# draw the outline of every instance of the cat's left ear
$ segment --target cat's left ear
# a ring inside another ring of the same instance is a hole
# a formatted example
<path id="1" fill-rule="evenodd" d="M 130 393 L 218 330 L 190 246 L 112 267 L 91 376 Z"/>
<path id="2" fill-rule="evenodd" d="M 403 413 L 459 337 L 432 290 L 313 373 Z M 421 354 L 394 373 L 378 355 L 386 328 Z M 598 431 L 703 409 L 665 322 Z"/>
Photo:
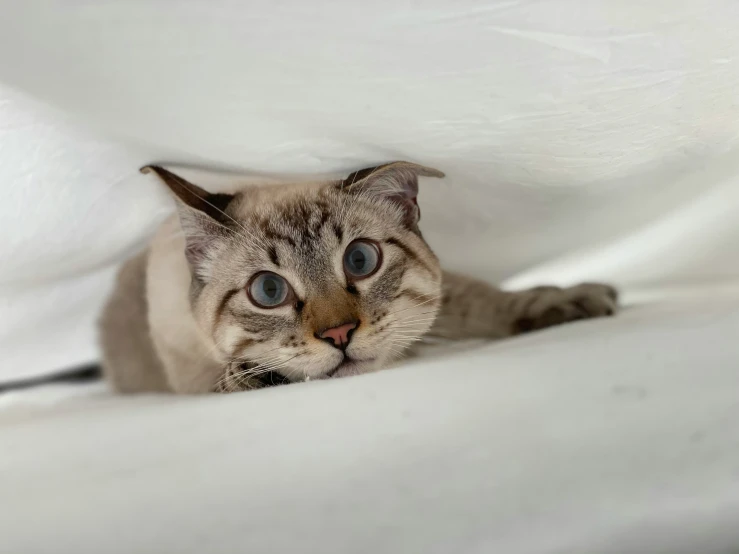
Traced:
<path id="1" fill-rule="evenodd" d="M 142 173 L 148 173 L 153 172 L 162 180 L 178 199 L 177 205 L 181 226 L 186 239 L 186 256 L 194 274 L 201 276 L 207 273 L 207 262 L 211 251 L 225 234 L 229 233 L 234 221 L 226 212 L 228 206 L 234 198 L 232 194 L 211 193 L 160 166 L 149 165 L 141 168 Z"/>
<path id="2" fill-rule="evenodd" d="M 375 167 L 362 169 L 351 174 L 339 184 L 339 188 L 351 192 L 360 192 L 388 199 L 402 207 L 406 214 L 406 224 L 412 227 L 416 226 L 420 218 L 420 210 L 417 203 L 419 176 L 441 178 L 445 176 L 443 172 L 436 169 L 409 162 L 398 161 Z"/>

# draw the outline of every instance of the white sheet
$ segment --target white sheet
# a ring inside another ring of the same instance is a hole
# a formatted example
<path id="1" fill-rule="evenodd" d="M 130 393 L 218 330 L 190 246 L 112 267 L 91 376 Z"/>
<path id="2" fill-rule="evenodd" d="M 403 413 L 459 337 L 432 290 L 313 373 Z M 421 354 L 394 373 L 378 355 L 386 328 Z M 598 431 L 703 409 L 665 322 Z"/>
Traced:
<path id="1" fill-rule="evenodd" d="M 391 159 L 412 159 L 443 168 L 449 178 L 424 184 L 421 199 L 424 232 L 447 266 L 520 287 L 545 280 L 611 279 L 626 287 L 733 281 L 739 273 L 739 225 L 734 208 L 739 202 L 737 140 L 739 132 L 739 64 L 735 28 L 739 4 L 730 0 L 640 2 L 607 0 L 426 2 L 421 5 L 355 2 L 239 1 L 127 3 L 35 0 L 6 3 L 0 23 L 0 81 L 62 110 L 53 113 L 3 90 L 0 171 L 4 200 L 0 207 L 1 258 L 0 346 L 4 354 L 0 377 L 43 372 L 87 361 L 95 355 L 93 321 L 110 280 L 111 265 L 144 241 L 165 205 L 160 192 L 135 171 L 141 164 L 154 161 L 197 163 L 269 176 L 335 174 Z M 50 348 L 35 347 L 40 333 Z"/>
<path id="2" fill-rule="evenodd" d="M 164 192 L 139 176 L 135 170 L 150 156 L 147 152 L 98 135 L 70 121 L 70 117 L 43 106 L 6 87 L 0 87 L 0 188 L 3 200 L 0 204 L 0 376 L 0 382 L 17 380 L 75 367 L 98 359 L 95 324 L 103 299 L 108 292 L 118 263 L 144 245 L 145 239 L 171 210 L 171 202 Z"/>
<path id="3" fill-rule="evenodd" d="M 633 308 L 614 320 L 572 325 L 387 372 L 348 379 L 304 384 L 223 397 L 94 397 L 41 406 L 37 395 L 17 395 L 0 410 L 0 489 L 10 501 L 0 522 L 3 551 L 31 553 L 234 552 L 396 553 L 501 552 L 508 554 L 724 554 L 735 551 L 739 541 L 736 516 L 739 505 L 739 417 L 736 332 L 739 327 L 739 296 L 726 294 Z"/>

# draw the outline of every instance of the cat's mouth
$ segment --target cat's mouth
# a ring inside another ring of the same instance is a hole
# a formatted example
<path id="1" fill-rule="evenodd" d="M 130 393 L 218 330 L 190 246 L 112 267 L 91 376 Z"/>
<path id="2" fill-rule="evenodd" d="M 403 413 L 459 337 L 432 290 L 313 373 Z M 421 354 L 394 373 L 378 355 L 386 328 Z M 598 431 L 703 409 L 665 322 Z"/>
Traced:
<path id="1" fill-rule="evenodd" d="M 373 361 L 373 359 L 365 360 L 357 360 L 345 355 L 342 361 L 334 368 L 320 377 L 318 379 L 327 379 L 335 377 L 343 377 L 362 373 L 361 368 L 368 363 Z M 263 387 L 269 387 L 283 385 L 291 383 L 290 379 L 276 371 L 269 371 L 259 375 L 256 378 Z"/>
<path id="2" fill-rule="evenodd" d="M 351 367 L 355 362 L 346 355 L 343 360 L 333 369 L 328 372 L 324 375 L 324 378 L 332 378 L 342 369 Z"/>
<path id="3" fill-rule="evenodd" d="M 276 371 L 269 371 L 256 376 L 256 380 L 264 387 L 269 387 L 287 384 L 291 381 L 286 377 Z"/>
<path id="4" fill-rule="evenodd" d="M 343 360 L 333 369 L 326 373 L 322 378 L 344 377 L 361 373 L 361 368 L 373 360 L 359 360 L 353 359 L 346 355 L 345 355 Z"/>

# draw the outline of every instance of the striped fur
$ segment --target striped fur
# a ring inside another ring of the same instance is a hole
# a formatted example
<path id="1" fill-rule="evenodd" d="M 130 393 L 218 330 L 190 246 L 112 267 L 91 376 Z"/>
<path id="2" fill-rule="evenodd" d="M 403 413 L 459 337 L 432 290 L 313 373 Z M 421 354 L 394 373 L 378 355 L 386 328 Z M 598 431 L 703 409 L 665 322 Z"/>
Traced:
<path id="1" fill-rule="evenodd" d="M 427 333 L 450 338 L 473 336 L 505 336 L 581 317 L 604 315 L 606 306 L 615 306 L 615 295 L 610 288 L 583 289 L 577 294 L 549 290 L 505 293 L 485 284 L 442 272 L 438 261 L 418 230 L 417 176 L 443 177 L 440 171 L 402 161 L 354 173 L 343 181 L 313 184 L 247 187 L 234 195 L 212 194 L 160 167 L 150 167 L 177 195 L 179 215 L 164 224 L 146 254 L 128 263 L 101 321 L 105 371 L 120 391 L 169 390 L 179 393 L 230 392 L 272 384 L 355 374 L 379 369 L 402 356 L 408 347 Z M 260 308 L 251 301 L 245 290 L 252 276 L 266 270 L 284 277 L 295 292 L 289 304 L 273 309 Z M 379 271 L 364 280 L 349 280 L 345 274 L 342 259 L 347 246 L 356 239 L 369 239 L 380 245 L 382 261 Z M 344 353 L 316 337 L 320 331 L 349 321 L 360 322 L 345 353 L 352 363 L 343 363 Z"/>

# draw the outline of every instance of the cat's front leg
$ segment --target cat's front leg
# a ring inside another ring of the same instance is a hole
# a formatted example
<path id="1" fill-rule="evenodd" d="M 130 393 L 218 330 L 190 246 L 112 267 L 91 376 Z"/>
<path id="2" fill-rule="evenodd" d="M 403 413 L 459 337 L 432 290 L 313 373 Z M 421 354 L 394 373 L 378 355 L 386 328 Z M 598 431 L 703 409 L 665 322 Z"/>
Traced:
<path id="1" fill-rule="evenodd" d="M 583 283 L 571 287 L 563 288 L 547 286 L 511 293 L 510 310 L 511 330 L 513 335 L 579 320 L 614 315 L 618 308 L 618 294 L 616 289 L 610 285 L 598 283 Z"/>
<path id="2" fill-rule="evenodd" d="M 501 338 L 578 320 L 613 315 L 618 309 L 618 295 L 615 288 L 607 284 L 586 283 L 566 288 L 544 286 L 516 292 L 503 291 L 483 282 L 467 277 L 445 272 L 443 278 L 441 309 L 436 321 L 428 335 L 454 339 L 473 338 Z"/>

